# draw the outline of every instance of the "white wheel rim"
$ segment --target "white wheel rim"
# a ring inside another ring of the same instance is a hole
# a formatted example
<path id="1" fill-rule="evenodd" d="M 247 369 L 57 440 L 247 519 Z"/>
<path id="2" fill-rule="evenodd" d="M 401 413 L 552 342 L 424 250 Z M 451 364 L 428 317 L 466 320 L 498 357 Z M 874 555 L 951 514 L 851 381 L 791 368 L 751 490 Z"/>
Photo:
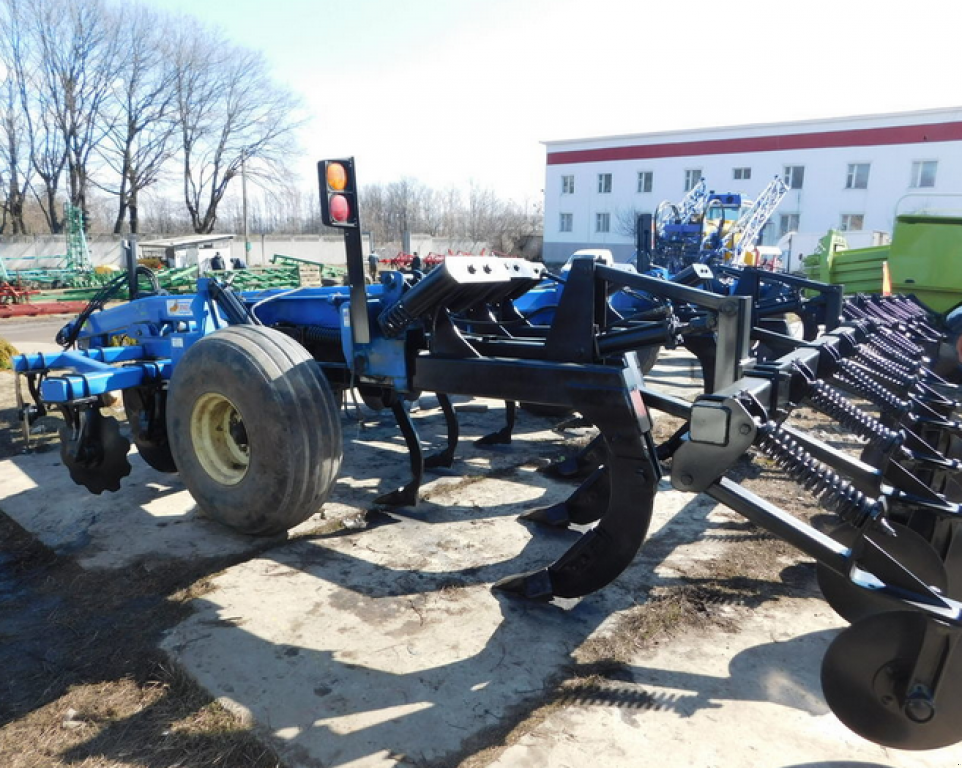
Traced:
<path id="1" fill-rule="evenodd" d="M 238 484 L 247 473 L 250 461 L 250 448 L 240 413 L 229 399 L 217 393 L 206 393 L 196 400 L 191 416 L 190 431 L 194 450 L 198 460 L 207 474 L 218 483 L 229 486 Z"/>

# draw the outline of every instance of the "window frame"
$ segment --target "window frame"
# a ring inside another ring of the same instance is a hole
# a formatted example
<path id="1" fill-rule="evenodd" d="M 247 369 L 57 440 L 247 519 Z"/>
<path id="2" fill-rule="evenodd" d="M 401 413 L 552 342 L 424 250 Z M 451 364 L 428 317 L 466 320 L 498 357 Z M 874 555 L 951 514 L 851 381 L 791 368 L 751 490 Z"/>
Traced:
<path id="1" fill-rule="evenodd" d="M 911 168 L 910 188 L 915 189 L 932 189 L 936 187 L 938 170 L 938 160 L 913 160 Z M 932 175 L 932 183 L 927 185 L 921 184 L 923 173 L 923 166 L 932 165 L 934 168 Z"/>
<path id="2" fill-rule="evenodd" d="M 561 194 L 566 195 L 575 193 L 575 178 L 573 174 L 561 175 Z"/>
<path id="3" fill-rule="evenodd" d="M 865 222 L 864 219 L 864 213 L 840 213 L 839 228 L 839 232 L 860 232 L 864 231 Z M 846 221 L 852 219 L 857 217 L 860 221 L 860 227 L 856 229 L 850 227 L 846 227 Z"/>
<path id="4" fill-rule="evenodd" d="M 703 176 L 703 168 L 691 168 L 685 170 L 684 192 L 687 194 L 689 192 L 699 183 Z"/>
<path id="5" fill-rule="evenodd" d="M 854 189 L 863 190 L 868 188 L 871 166 L 871 162 L 861 162 L 859 163 L 848 163 L 847 167 L 845 189 Z M 864 178 L 861 177 L 861 172 L 864 168 Z"/>
<path id="6" fill-rule="evenodd" d="M 610 172 L 605 173 L 598 173 L 598 185 L 597 190 L 598 194 L 611 194 L 613 183 L 612 176 L 614 175 Z"/>
<path id="7" fill-rule="evenodd" d="M 805 165 L 783 165 L 783 179 L 790 190 L 799 190 L 803 189 L 805 172 Z M 798 182 L 796 187 L 795 180 L 798 175 Z"/>
<path id="8" fill-rule="evenodd" d="M 637 171 L 637 184 L 636 193 L 641 194 L 650 194 L 653 189 L 653 171 L 649 170 L 645 171 Z"/>
<path id="9" fill-rule="evenodd" d="M 559 212 L 559 233 L 569 233 L 573 231 L 573 213 Z M 566 221 L 568 226 L 565 228 Z"/>
<path id="10" fill-rule="evenodd" d="M 606 234 L 610 233 L 610 212 L 596 212 L 595 217 L 595 234 Z M 602 230 L 601 226 L 602 222 L 604 222 L 605 226 Z"/>
<path id="11" fill-rule="evenodd" d="M 752 171 L 751 167 L 732 167 L 732 176 L 733 180 L 751 180 L 752 176 Z"/>
<path id="12" fill-rule="evenodd" d="M 793 231 L 798 232 L 800 227 L 800 213 L 796 212 L 791 213 L 780 213 L 778 221 L 778 235 L 779 239 L 784 236 Z M 790 218 L 794 220 L 794 227 L 785 227 L 785 221 Z"/>

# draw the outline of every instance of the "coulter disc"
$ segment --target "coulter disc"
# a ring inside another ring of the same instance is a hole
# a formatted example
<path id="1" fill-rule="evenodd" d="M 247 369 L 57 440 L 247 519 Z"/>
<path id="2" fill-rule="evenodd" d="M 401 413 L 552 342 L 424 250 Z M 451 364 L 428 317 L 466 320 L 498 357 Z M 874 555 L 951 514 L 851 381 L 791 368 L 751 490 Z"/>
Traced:
<path id="1" fill-rule="evenodd" d="M 91 423 L 88 426 L 92 439 L 85 456 L 76 459 L 76 441 L 69 426 L 62 427 L 59 432 L 61 440 L 61 458 L 74 482 L 85 487 L 91 492 L 98 495 L 106 490 L 119 491 L 121 479 L 130 474 L 131 466 L 127 458 L 130 445 L 129 441 L 121 435 L 117 420 L 111 417 L 104 417 L 94 408 L 87 416 Z"/>
<path id="2" fill-rule="evenodd" d="M 866 536 L 922 581 L 944 593 L 949 582 L 946 570 L 939 556 L 926 539 L 903 525 L 890 523 L 898 535 L 893 537 L 878 530 L 870 530 Z M 855 585 L 850 579 L 819 563 L 816 568 L 818 584 L 826 600 L 840 616 L 853 623 L 867 616 L 884 612 L 905 610 L 905 606 L 872 590 Z M 866 547 L 858 562 L 858 566 L 882 580 L 896 587 L 899 571 L 873 547 Z M 856 539 L 856 529 L 846 525 L 833 530 L 830 536 L 849 547 Z"/>
<path id="3" fill-rule="evenodd" d="M 857 734 L 883 746 L 909 750 L 935 749 L 950 745 L 962 739 L 962 653 L 952 653 L 948 638 L 940 639 L 940 651 L 943 655 L 942 677 L 933 699 L 934 708 L 905 705 L 908 685 L 930 619 L 920 613 L 903 611 L 876 614 L 865 618 L 842 631 L 830 646 L 823 660 L 821 671 L 821 682 L 826 701 L 839 720 Z"/>

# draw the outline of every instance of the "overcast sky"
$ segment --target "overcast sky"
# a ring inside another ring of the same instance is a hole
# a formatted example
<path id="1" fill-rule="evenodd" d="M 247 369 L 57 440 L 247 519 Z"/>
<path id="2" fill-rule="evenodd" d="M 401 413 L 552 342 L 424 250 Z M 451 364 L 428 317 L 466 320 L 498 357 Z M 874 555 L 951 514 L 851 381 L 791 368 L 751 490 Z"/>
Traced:
<path id="1" fill-rule="evenodd" d="M 438 188 L 475 182 L 521 202 L 540 200 L 544 173 L 544 140 L 911 110 L 962 105 L 958 50 L 962 2 L 955 0 L 869 2 L 865 0 L 689 0 L 685 2 L 624 0 L 147 0 L 148 4 L 193 15 L 220 26 L 234 41 L 264 51 L 278 78 L 303 97 L 311 121 L 303 136 L 305 185 L 317 158 L 354 154 L 360 182 L 387 182 L 408 176 Z"/>

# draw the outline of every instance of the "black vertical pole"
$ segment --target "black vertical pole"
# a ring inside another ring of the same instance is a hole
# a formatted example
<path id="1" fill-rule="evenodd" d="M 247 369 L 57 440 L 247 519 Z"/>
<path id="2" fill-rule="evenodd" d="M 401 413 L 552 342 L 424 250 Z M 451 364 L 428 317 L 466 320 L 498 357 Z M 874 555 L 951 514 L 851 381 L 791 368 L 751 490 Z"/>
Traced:
<path id="1" fill-rule="evenodd" d="M 128 279 L 128 290 L 129 300 L 134 301 L 138 296 L 137 263 L 136 255 L 137 251 L 136 236 L 131 235 L 123 244 Z"/>
<path id="2" fill-rule="evenodd" d="M 653 246 L 653 215 L 649 213 L 643 213 L 638 216 L 636 224 L 636 268 L 639 273 L 644 273 L 651 269 L 651 254 Z"/>
<path id="3" fill-rule="evenodd" d="M 368 319 L 367 297 L 361 232 L 359 226 L 344 230 L 348 277 L 350 285 L 350 319 L 353 342 L 355 346 L 370 343 L 370 331 Z"/>

